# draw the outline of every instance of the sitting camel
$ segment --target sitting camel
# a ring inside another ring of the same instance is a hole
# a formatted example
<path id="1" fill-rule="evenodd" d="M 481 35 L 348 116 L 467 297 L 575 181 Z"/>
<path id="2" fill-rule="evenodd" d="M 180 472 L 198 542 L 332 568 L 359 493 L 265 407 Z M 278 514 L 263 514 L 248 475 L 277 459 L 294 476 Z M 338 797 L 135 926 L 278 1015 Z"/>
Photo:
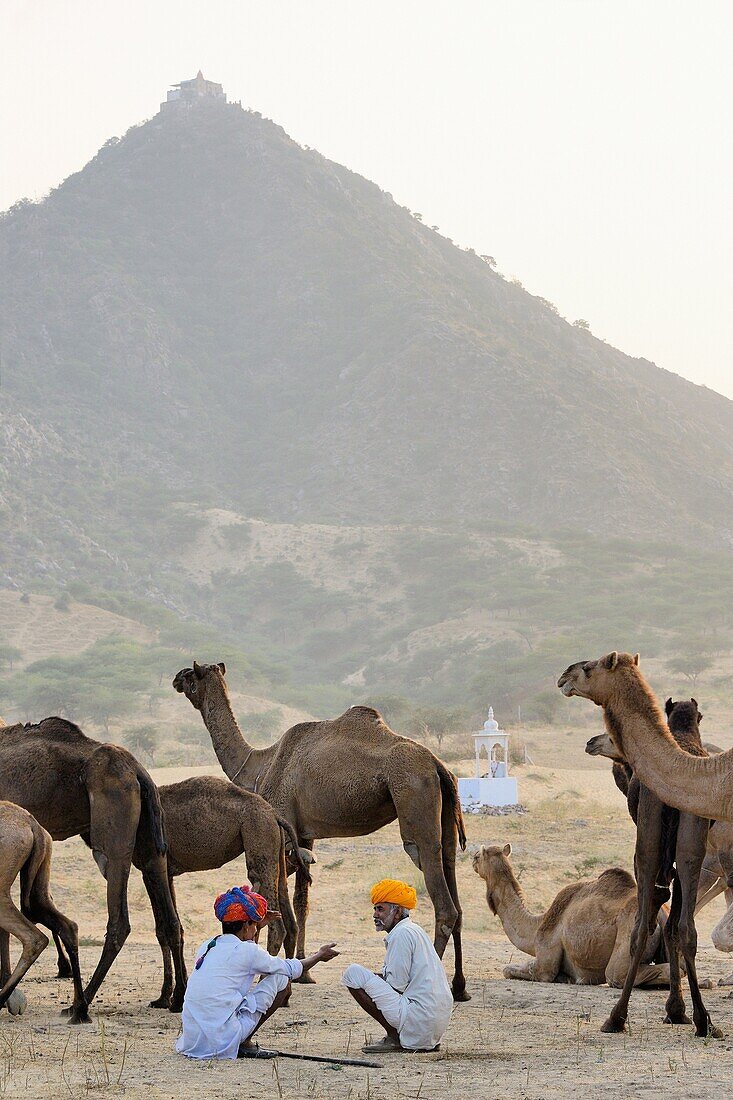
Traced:
<path id="1" fill-rule="evenodd" d="M 498 916 L 510 941 L 520 950 L 535 958 L 523 966 L 506 966 L 503 972 L 505 978 L 541 982 L 569 981 L 589 985 L 607 984 L 618 987 L 624 983 L 631 963 L 630 940 L 637 909 L 636 885 L 632 876 L 620 868 L 607 869 L 596 879 L 574 883 L 563 888 L 543 915 L 528 912 L 523 893 L 510 865 L 511 844 L 503 846 L 482 846 L 473 859 L 474 870 L 486 883 L 486 897 L 491 912 Z M 661 947 L 661 935 L 658 929 L 648 946 L 643 963 L 634 975 L 634 984 L 647 987 L 668 987 L 670 977 L 668 964 L 655 961 Z"/>
<path id="2" fill-rule="evenodd" d="M 247 874 L 253 888 L 267 899 L 269 908 L 280 912 L 281 918 L 268 924 L 268 951 L 275 956 L 285 940 L 286 955 L 292 957 L 296 944 L 297 925 L 288 892 L 284 831 L 293 847 L 296 860 L 301 861 L 294 833 L 288 823 L 278 819 L 269 803 L 261 797 L 218 777 L 199 776 L 158 788 L 165 819 L 169 884 L 171 895 L 175 903 L 173 878 L 182 874 L 219 868 L 240 855 L 245 854 Z M 156 922 L 156 933 L 163 956 L 164 977 L 160 997 L 153 1003 L 155 1007 L 169 1007 L 173 986 L 172 956 L 163 931 Z M 59 955 L 59 973 L 65 973 L 66 961 L 57 943 Z M 307 867 L 303 866 L 303 873 L 309 875 Z"/>
<path id="3" fill-rule="evenodd" d="M 455 860 L 458 841 L 465 850 L 465 833 L 455 777 L 425 746 L 394 733 L 373 708 L 357 705 L 335 720 L 301 723 L 291 728 L 273 745 L 259 750 L 246 743 L 230 705 L 223 664 L 200 666 L 195 662 L 193 668 L 180 670 L 172 684 L 201 713 L 221 765 L 232 782 L 263 795 L 294 828 L 299 846 L 311 850 L 316 839 L 366 835 L 397 819 L 405 851 L 422 872 L 435 914 L 435 949 L 442 958 L 448 939 L 453 936 L 455 954 L 454 999 L 467 1000 L 463 970 L 461 940 L 461 913 L 456 882 Z M 298 925 L 297 956 L 303 958 L 309 882 L 301 868 L 296 871 L 295 908 Z"/>
<path id="4" fill-rule="evenodd" d="M 48 944 L 48 939 L 38 928 L 35 922 L 42 923 L 61 938 L 69 954 L 75 989 L 75 1005 L 81 1018 L 85 1017 L 84 997 L 79 965 L 77 926 L 56 908 L 49 889 L 52 848 L 52 837 L 29 812 L 11 802 L 0 801 L 0 1007 L 7 1005 L 15 1014 L 25 1002 L 20 992 L 14 993 L 18 984 Z M 10 933 L 22 942 L 21 956 L 11 975 L 9 940 Z M 20 893 L 21 911 L 17 909 L 11 897 L 11 889 L 19 874 L 21 879 Z"/>
<path id="5" fill-rule="evenodd" d="M 174 955 L 176 980 L 170 1009 L 181 1010 L 186 983 L 182 930 L 169 889 L 165 855 L 166 849 L 162 810 L 155 783 L 131 753 L 119 746 L 99 743 L 87 737 L 76 725 L 54 716 L 36 724 L 6 726 L 0 729 L 0 797 L 24 807 L 58 841 L 78 834 L 92 849 L 93 855 L 107 883 L 108 921 L 103 949 L 97 967 L 81 999 L 75 999 L 70 1011 L 70 1022 L 77 1023 L 87 1019 L 87 1008 L 130 932 L 127 899 L 127 887 L 132 860 L 141 869 L 157 925 Z"/>
<path id="6" fill-rule="evenodd" d="M 710 823 L 707 819 L 684 813 L 665 805 L 637 780 L 607 733 L 591 739 L 586 746 L 587 754 L 609 756 L 614 762 L 614 778 L 619 788 L 626 791 L 628 810 L 636 826 L 635 870 L 638 887 L 638 911 L 632 939 L 633 960 L 621 996 L 601 1029 L 606 1032 L 619 1032 L 625 1029 L 635 969 L 645 955 L 647 938 L 655 931 L 660 905 L 669 898 L 669 887 L 672 883 L 672 905 L 664 932 L 670 966 L 670 992 L 666 1005 L 665 1023 L 678 1024 L 690 1022 L 686 1015 L 681 982 L 680 953 L 684 958 L 693 1004 L 693 1015 L 697 1036 L 721 1038 L 722 1034 L 712 1023 L 701 996 L 696 970 L 697 935 L 694 920 L 701 868 L 705 857 Z M 696 700 L 676 702 L 668 698 L 665 707 L 669 729 L 677 744 L 694 756 L 705 756 L 698 725 L 702 719 Z"/>

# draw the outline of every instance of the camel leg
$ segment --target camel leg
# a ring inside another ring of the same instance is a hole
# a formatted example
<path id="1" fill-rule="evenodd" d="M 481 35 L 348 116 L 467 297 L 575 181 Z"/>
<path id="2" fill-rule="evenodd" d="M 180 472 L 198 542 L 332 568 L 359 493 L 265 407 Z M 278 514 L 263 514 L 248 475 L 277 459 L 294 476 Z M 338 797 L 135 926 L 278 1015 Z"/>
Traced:
<path id="1" fill-rule="evenodd" d="M 646 788 L 641 788 L 638 820 L 644 820 L 645 827 L 637 830 L 635 857 L 637 884 L 637 913 L 629 946 L 631 961 L 626 974 L 621 995 L 601 1028 L 604 1033 L 619 1033 L 625 1030 L 631 993 L 646 950 L 650 930 L 654 925 L 663 898 L 655 890 L 655 882 L 661 859 L 661 827 L 662 823 L 661 804 L 651 796 L 648 801 L 645 797 L 648 793 Z"/>
<path id="2" fill-rule="evenodd" d="M 153 906 L 156 936 L 161 951 L 163 966 L 163 980 L 160 994 L 158 998 L 150 1002 L 149 1007 L 166 1009 L 170 1008 L 173 985 L 173 974 L 172 955 L 157 907 Z M 175 906 L 175 892 L 173 878 L 169 876 L 169 892 Z M 146 889 L 150 893 L 147 882 L 143 876 Z"/>
<path id="3" fill-rule="evenodd" d="M 278 826 L 271 836 L 265 836 L 262 829 L 255 840 L 244 826 L 241 831 L 242 844 L 247 866 L 248 876 L 253 889 L 265 898 L 269 909 L 278 911 L 279 897 L 278 883 L 283 842 L 281 830 Z M 267 952 L 277 957 L 285 936 L 285 926 L 282 918 L 267 925 Z"/>
<path id="4" fill-rule="evenodd" d="M 678 944 L 684 958 L 693 1006 L 693 1018 L 697 1037 L 723 1038 L 723 1033 L 714 1026 L 702 999 L 696 969 L 697 934 L 694 918 L 695 902 L 701 866 L 705 852 L 708 823 L 694 817 L 683 830 L 681 821 L 676 854 L 677 872 L 681 895 L 681 912 L 678 931 Z"/>
<path id="5" fill-rule="evenodd" d="M 687 1024 L 691 1022 L 687 1016 L 682 992 L 681 975 L 679 962 L 680 954 L 679 923 L 682 901 L 682 892 L 678 872 L 674 874 L 672 898 L 669 916 L 664 929 L 664 935 L 668 953 L 670 974 L 670 993 L 665 1005 L 666 1012 L 665 1023 L 674 1024 Z"/>
<path id="6" fill-rule="evenodd" d="M 391 791 L 397 812 L 400 831 L 405 851 L 423 873 L 427 892 L 432 902 L 435 914 L 434 946 L 438 956 L 442 957 L 459 915 L 444 874 L 442 841 L 440 819 L 437 814 L 432 818 L 428 812 L 429 801 L 416 798 L 415 789 Z M 439 798 L 439 789 L 436 793 L 436 803 Z"/>
<path id="7" fill-rule="evenodd" d="M 51 851 L 49 846 L 47 857 L 39 867 L 34 879 L 27 890 L 27 901 L 24 907 L 25 915 L 35 923 L 41 923 L 51 931 L 55 939 L 60 940 L 67 953 L 74 986 L 74 999 L 69 1016 L 69 1023 L 77 1024 L 89 1021 L 87 1005 L 85 1000 L 79 962 L 77 925 L 57 909 L 50 892 L 50 877 Z M 21 873 L 21 894 L 26 895 L 24 880 L 25 867 Z"/>
<path id="8" fill-rule="evenodd" d="M 442 855 L 443 872 L 446 883 L 457 914 L 452 931 L 454 951 L 454 974 L 452 982 L 452 990 L 454 1001 L 462 1003 L 471 999 L 466 990 L 466 983 L 463 968 L 462 935 L 462 910 L 459 899 L 456 876 L 457 829 L 452 808 L 444 800 L 441 811 Z"/>
<path id="9" fill-rule="evenodd" d="M 534 969 L 535 965 L 534 959 L 524 965 L 507 965 L 503 970 L 503 977 L 508 980 L 535 981 Z"/>
<path id="10" fill-rule="evenodd" d="M 278 908 L 282 915 L 285 930 L 284 943 L 285 958 L 295 957 L 298 927 L 291 901 L 288 886 L 287 859 L 284 842 L 281 846 L 279 871 L 278 876 Z"/>
<path id="11" fill-rule="evenodd" d="M 48 944 L 49 940 L 40 930 L 17 909 L 9 894 L 0 895 L 0 928 L 19 939 L 22 944 L 21 956 L 15 968 L 0 990 L 0 1009 L 4 1006 L 15 988 Z"/>
<path id="12" fill-rule="evenodd" d="M 0 927 L 0 988 L 8 981 L 11 971 L 11 967 L 9 937 L 9 933 Z"/>
<path id="13" fill-rule="evenodd" d="M 309 905 L 309 881 L 299 866 L 296 870 L 296 880 L 293 900 L 297 925 L 297 936 L 296 957 L 300 959 L 305 958 L 306 940 L 306 923 Z M 314 984 L 315 981 L 310 971 L 295 980 L 300 984 Z M 312 851 L 314 841 L 298 838 L 299 847 Z"/>
<path id="14" fill-rule="evenodd" d="M 161 943 L 165 942 L 172 955 L 175 976 L 175 980 L 169 1006 L 171 1012 L 178 1012 L 182 1010 L 187 978 L 183 952 L 183 931 L 173 898 L 171 889 L 172 881 L 168 875 L 167 861 L 165 855 L 155 854 L 149 858 L 142 868 L 143 880 L 151 903 L 157 931 L 158 927 L 162 938 Z"/>
<path id="15" fill-rule="evenodd" d="M 85 1002 L 90 1004 L 129 935 L 130 927 L 127 899 L 127 889 L 131 862 L 121 859 L 107 864 L 106 870 L 108 919 L 102 952 L 94 972 L 84 992 Z"/>
<path id="16" fill-rule="evenodd" d="M 67 979 L 72 977 L 72 971 L 70 963 L 66 955 L 60 938 L 57 932 L 53 931 L 52 934 L 57 954 L 57 967 L 58 965 L 57 976 L 60 979 Z"/>

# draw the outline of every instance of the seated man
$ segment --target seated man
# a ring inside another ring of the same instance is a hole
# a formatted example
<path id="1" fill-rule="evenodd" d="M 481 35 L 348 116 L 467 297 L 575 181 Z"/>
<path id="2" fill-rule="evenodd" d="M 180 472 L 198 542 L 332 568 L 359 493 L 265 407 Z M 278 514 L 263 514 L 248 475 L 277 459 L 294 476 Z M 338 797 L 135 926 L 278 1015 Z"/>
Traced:
<path id="1" fill-rule="evenodd" d="M 268 911 L 266 899 L 246 886 L 233 888 L 215 899 L 214 912 L 222 927 L 222 934 L 202 944 L 186 990 L 182 1016 L 183 1030 L 176 1043 L 176 1051 L 190 1057 L 233 1059 L 258 1050 L 250 1039 L 266 1020 L 288 1001 L 291 989 L 290 982 L 319 963 L 338 956 L 333 944 L 325 945 L 307 959 L 281 959 L 270 955 L 257 945 L 260 928 L 280 914 Z"/>
<path id="2" fill-rule="evenodd" d="M 372 887 L 371 900 L 374 907 L 374 923 L 377 931 L 387 931 L 385 963 L 380 976 L 355 963 L 345 970 L 342 981 L 359 1005 L 385 1029 L 385 1039 L 362 1047 L 364 1053 L 384 1053 L 394 1051 L 429 1051 L 437 1049 L 451 1019 L 453 1000 L 443 966 L 430 939 L 423 929 L 409 919 L 409 913 L 417 904 L 416 890 L 404 883 L 394 880 L 384 880 Z"/>

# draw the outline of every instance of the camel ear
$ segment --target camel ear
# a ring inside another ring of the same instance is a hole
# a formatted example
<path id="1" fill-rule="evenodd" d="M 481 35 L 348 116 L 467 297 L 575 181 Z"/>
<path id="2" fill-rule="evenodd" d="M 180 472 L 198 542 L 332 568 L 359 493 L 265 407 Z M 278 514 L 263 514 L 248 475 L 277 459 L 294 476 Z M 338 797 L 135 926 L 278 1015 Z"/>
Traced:
<path id="1" fill-rule="evenodd" d="M 697 700 L 693 697 L 691 697 L 691 702 L 696 709 L 698 709 L 698 704 Z"/>
<path id="2" fill-rule="evenodd" d="M 634 664 L 635 666 L 639 666 L 640 660 L 640 654 L 637 652 L 634 656 Z"/>
<path id="3" fill-rule="evenodd" d="M 203 670 L 199 664 L 195 660 L 193 663 L 193 670 L 196 677 L 199 680 L 203 678 Z"/>
<path id="4" fill-rule="evenodd" d="M 512 848 L 510 843 L 506 843 L 501 851 L 504 856 L 508 856 L 512 853 Z"/>
<path id="5" fill-rule="evenodd" d="M 665 701 L 665 713 L 668 718 L 673 710 L 674 704 L 671 697 Z"/>
<path id="6" fill-rule="evenodd" d="M 616 667 L 618 662 L 618 651 L 613 651 L 603 658 L 602 662 L 603 666 L 609 671 L 613 671 Z"/>
<path id="7" fill-rule="evenodd" d="M 222 674 L 223 675 L 227 674 L 226 673 L 226 667 L 224 662 L 219 662 L 218 667 Z"/>

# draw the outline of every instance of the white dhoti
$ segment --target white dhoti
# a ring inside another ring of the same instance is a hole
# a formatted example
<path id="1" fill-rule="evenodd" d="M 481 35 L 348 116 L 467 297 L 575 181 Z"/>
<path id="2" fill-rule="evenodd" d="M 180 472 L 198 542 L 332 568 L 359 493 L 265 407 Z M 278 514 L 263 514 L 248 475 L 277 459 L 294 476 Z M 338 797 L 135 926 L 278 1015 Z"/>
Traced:
<path id="1" fill-rule="evenodd" d="M 241 1035 L 240 1042 L 246 1041 L 250 1036 L 264 1015 L 271 1007 L 277 995 L 285 989 L 290 979 L 286 973 L 274 973 L 262 977 L 258 983 L 254 985 L 247 997 L 247 1005 L 240 1008 L 236 1014 L 241 1026 Z"/>
<path id="2" fill-rule="evenodd" d="M 381 977 L 375 974 L 362 965 L 352 964 L 347 968 L 342 977 L 342 983 L 348 988 L 361 989 L 369 996 L 384 1017 L 388 1024 L 393 1027 L 399 1032 L 403 1007 L 404 996 L 395 990 Z"/>

